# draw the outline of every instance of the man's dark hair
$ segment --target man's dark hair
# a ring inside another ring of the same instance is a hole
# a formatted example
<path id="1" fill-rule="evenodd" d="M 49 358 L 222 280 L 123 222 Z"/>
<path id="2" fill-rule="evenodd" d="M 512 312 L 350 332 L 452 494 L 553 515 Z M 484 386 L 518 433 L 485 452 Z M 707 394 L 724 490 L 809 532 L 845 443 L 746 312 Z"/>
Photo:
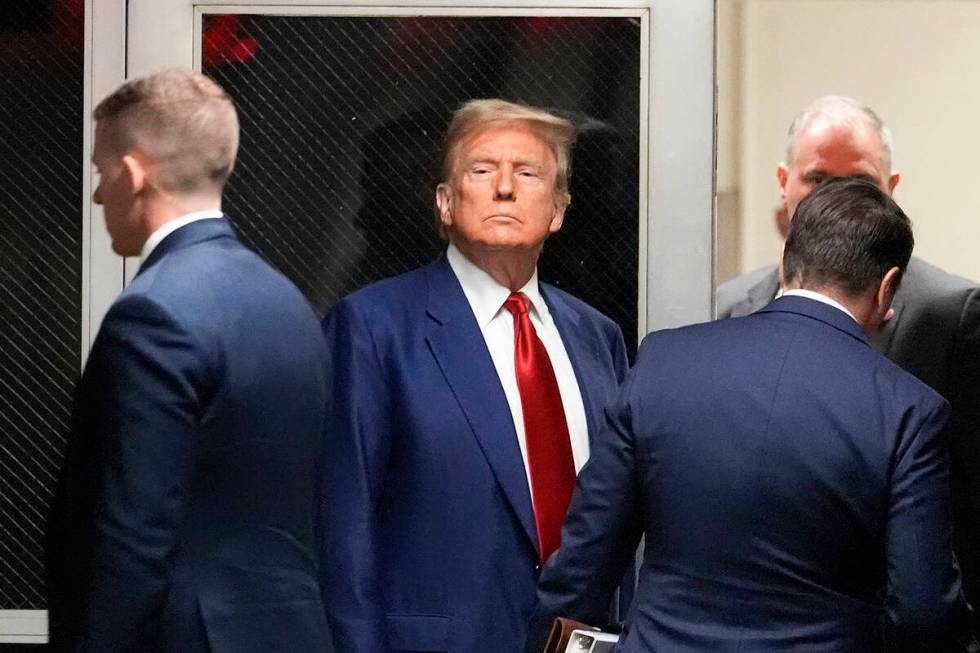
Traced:
<path id="1" fill-rule="evenodd" d="M 910 220 L 890 196 L 875 184 L 860 178 L 842 177 L 828 180 L 819 186 L 800 202 L 793 217 L 783 254 L 783 274 L 786 282 L 798 282 L 801 287 L 814 290 L 833 288 L 853 297 L 880 283 L 889 269 L 897 267 L 904 271 L 910 258 L 914 242 Z"/>

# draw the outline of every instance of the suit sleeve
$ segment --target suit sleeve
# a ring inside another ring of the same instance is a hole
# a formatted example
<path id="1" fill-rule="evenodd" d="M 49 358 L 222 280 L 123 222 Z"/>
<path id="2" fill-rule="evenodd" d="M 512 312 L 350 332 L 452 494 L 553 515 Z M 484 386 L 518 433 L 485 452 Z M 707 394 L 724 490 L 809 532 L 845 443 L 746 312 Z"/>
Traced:
<path id="1" fill-rule="evenodd" d="M 976 609 L 980 600 L 980 363 L 980 289 L 972 288 L 966 293 L 960 313 L 956 337 L 951 357 L 947 384 L 952 411 L 950 430 L 951 480 L 954 509 L 954 547 L 963 571 L 964 587 L 967 597 Z M 974 614 L 975 632 L 980 633 L 980 615 Z"/>
<path id="2" fill-rule="evenodd" d="M 539 581 L 536 604 L 529 627 L 525 653 L 539 653 L 542 649 L 551 624 L 556 617 L 561 616 L 593 624 L 606 623 L 610 601 L 627 568 L 631 563 L 641 536 L 642 526 L 639 514 L 634 442 L 630 417 L 629 389 L 631 384 L 628 379 L 619 397 L 607 410 L 607 423 L 599 436 L 589 461 L 579 475 L 561 535 L 562 545 L 547 563 Z"/>
<path id="3" fill-rule="evenodd" d="M 887 587 L 886 610 L 892 626 L 890 651 L 963 651 L 970 638 L 969 612 L 961 592 L 959 575 L 954 564 L 951 545 L 951 523 L 949 507 L 949 459 L 944 429 L 949 412 L 947 403 L 941 402 L 933 406 L 921 420 L 907 420 L 915 430 L 907 434 L 896 454 L 886 532 Z"/>
<path id="4" fill-rule="evenodd" d="M 622 332 L 618 325 L 613 323 L 610 328 L 610 346 L 617 385 L 621 385 L 625 378 L 629 368 L 629 360 Z"/>
<path id="5" fill-rule="evenodd" d="M 80 395 L 83 432 L 90 435 L 93 459 L 91 486 L 94 525 L 90 533 L 90 577 L 83 585 L 77 651 L 130 651 L 154 648 L 163 636 L 152 629 L 162 621 L 160 613 L 169 589 L 171 555 L 178 536 L 193 457 L 202 396 L 208 386 L 207 367 L 197 343 L 165 310 L 145 298 L 134 296 L 119 300 L 107 314 L 90 357 L 83 381 L 85 392 Z"/>
<path id="6" fill-rule="evenodd" d="M 338 653 L 377 653 L 387 650 L 384 629 L 383 597 L 379 581 L 377 510 L 390 445 L 389 392 L 367 322 L 347 301 L 342 301 L 324 318 L 323 329 L 328 347 L 328 400 L 319 522 L 320 576 L 324 603 Z"/>

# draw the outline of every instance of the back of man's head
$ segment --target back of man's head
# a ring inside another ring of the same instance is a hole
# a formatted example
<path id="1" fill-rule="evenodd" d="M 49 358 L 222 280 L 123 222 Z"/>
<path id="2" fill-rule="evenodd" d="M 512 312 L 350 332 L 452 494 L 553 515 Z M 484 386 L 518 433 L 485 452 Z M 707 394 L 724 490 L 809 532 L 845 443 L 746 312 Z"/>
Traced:
<path id="1" fill-rule="evenodd" d="M 847 296 L 857 296 L 877 287 L 891 268 L 906 269 L 914 243 L 910 220 L 889 195 L 872 182 L 855 178 L 834 178 L 821 184 L 799 203 L 792 221 L 783 254 L 783 275 L 785 283 L 816 291 L 834 290 Z"/>
<path id="2" fill-rule="evenodd" d="M 239 125 L 237 115 L 231 100 L 220 86 L 208 77 L 190 70 L 170 69 L 125 83 L 96 107 L 94 117 L 107 134 L 115 154 L 136 153 L 146 158 L 152 168 L 152 181 L 161 191 L 176 195 L 219 195 L 234 165 L 239 141 Z"/>

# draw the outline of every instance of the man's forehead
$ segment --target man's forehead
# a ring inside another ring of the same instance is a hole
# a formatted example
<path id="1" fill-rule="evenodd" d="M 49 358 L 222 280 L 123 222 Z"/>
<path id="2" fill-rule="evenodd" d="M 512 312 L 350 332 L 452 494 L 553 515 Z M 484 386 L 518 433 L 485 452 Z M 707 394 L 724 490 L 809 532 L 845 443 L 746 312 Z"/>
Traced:
<path id="1" fill-rule="evenodd" d="M 825 125 L 815 129 L 804 132 L 797 141 L 797 146 L 793 163 L 800 167 L 809 168 L 824 166 L 843 167 L 853 166 L 859 168 L 871 166 L 876 169 L 883 166 L 885 157 L 884 149 L 876 132 L 859 126 L 841 125 Z"/>
<path id="2" fill-rule="evenodd" d="M 462 148 L 466 149 L 476 146 L 480 143 L 499 138 L 512 137 L 516 134 L 522 135 L 530 141 L 547 148 L 547 142 L 537 127 L 528 120 L 495 120 L 478 126 L 464 139 Z"/>
<path id="3" fill-rule="evenodd" d="M 522 159 L 533 159 L 543 164 L 550 162 L 554 156 L 546 139 L 525 121 L 501 121 L 488 124 L 476 130 L 463 141 L 458 151 L 458 160 L 479 160 L 483 158 L 495 158 L 503 154 L 520 154 Z"/>
<path id="4" fill-rule="evenodd" d="M 878 133 L 871 125 L 863 121 L 847 120 L 833 120 L 823 117 L 816 117 L 797 138 L 797 154 L 804 150 L 826 151 L 833 149 L 845 149 L 873 156 L 877 156 L 883 154 L 883 145 L 880 140 Z"/>

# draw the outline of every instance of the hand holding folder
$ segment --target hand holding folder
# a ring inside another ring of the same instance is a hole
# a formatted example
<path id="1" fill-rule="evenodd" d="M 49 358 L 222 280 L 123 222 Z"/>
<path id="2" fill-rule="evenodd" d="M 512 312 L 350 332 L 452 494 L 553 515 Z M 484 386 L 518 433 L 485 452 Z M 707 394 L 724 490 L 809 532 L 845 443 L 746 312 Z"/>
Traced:
<path id="1" fill-rule="evenodd" d="M 571 619 L 557 617 L 553 624 L 542 653 L 605 653 L 612 650 L 619 636 L 603 632 L 599 629 Z"/>

